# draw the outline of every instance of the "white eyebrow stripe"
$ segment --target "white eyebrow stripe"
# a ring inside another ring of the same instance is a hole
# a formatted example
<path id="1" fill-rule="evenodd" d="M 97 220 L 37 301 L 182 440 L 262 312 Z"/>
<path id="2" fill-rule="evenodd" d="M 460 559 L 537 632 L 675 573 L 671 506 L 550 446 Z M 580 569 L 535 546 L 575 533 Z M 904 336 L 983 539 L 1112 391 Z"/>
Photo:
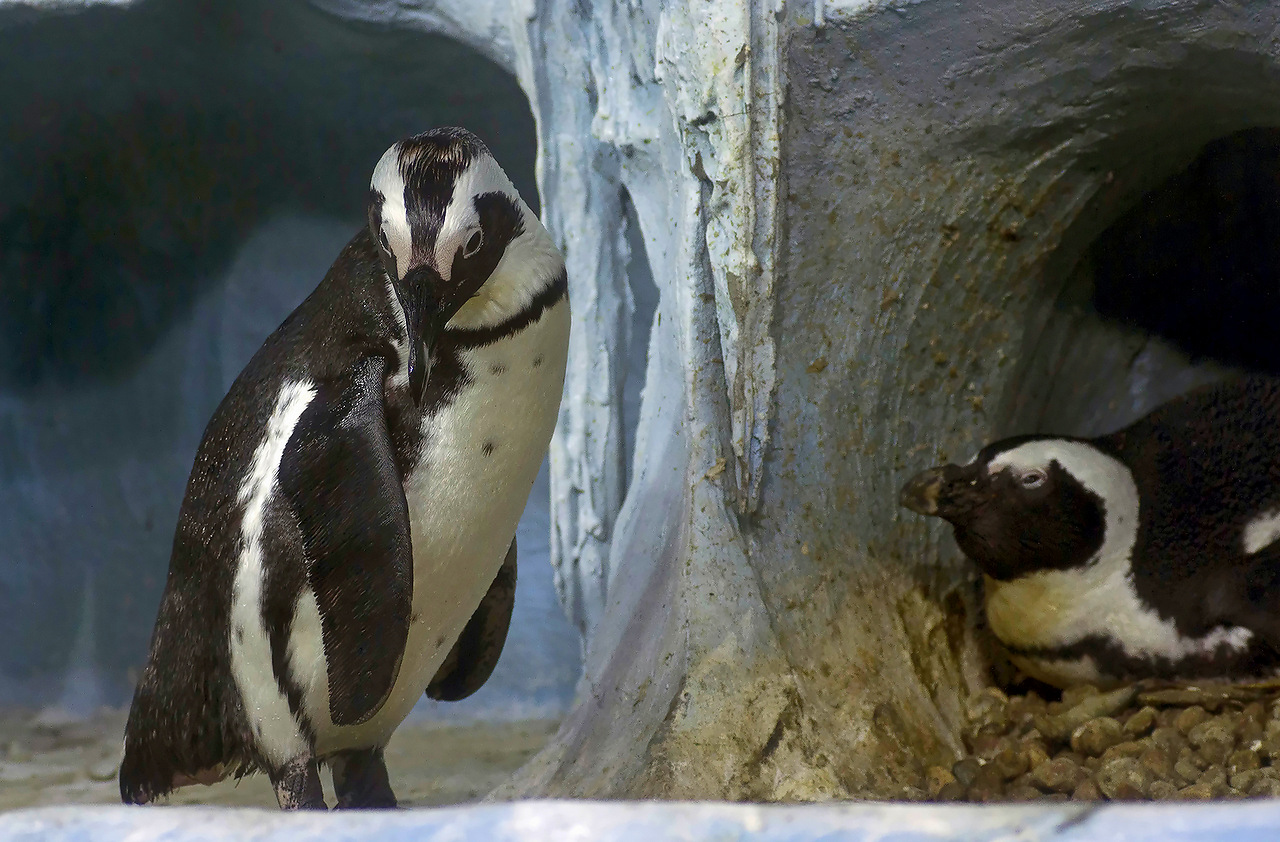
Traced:
<path id="1" fill-rule="evenodd" d="M 1280 536 L 1280 508 L 1262 513 L 1246 524 L 1243 530 L 1242 541 L 1244 550 L 1247 555 L 1252 555 L 1273 544 Z"/>
<path id="2" fill-rule="evenodd" d="M 488 155 L 481 155 L 474 159 L 455 181 L 450 202 L 445 212 L 435 247 L 435 256 L 438 270 L 444 280 L 449 280 L 455 254 L 479 223 L 478 213 L 475 206 L 474 198 L 485 193 L 501 193 L 511 198 L 516 206 L 520 206 L 519 196 L 514 187 L 495 159 Z"/>
<path id="3" fill-rule="evenodd" d="M 406 185 L 399 163 L 399 144 L 394 144 L 380 159 L 371 178 L 371 189 L 376 190 L 383 195 L 382 214 L 382 233 L 386 233 L 396 265 L 397 274 L 401 276 L 407 271 L 412 252 L 411 234 L 407 217 L 406 198 Z"/>

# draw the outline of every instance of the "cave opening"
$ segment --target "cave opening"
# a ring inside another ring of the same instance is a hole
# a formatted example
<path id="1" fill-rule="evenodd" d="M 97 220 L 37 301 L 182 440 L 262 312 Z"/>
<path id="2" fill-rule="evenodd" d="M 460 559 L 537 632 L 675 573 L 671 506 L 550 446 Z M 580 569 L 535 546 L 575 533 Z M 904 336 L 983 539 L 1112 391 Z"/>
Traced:
<path id="1" fill-rule="evenodd" d="M 1211 361 L 1238 368 L 1280 374 L 1280 343 L 1275 340 L 1275 326 L 1280 323 L 1280 128 L 1255 128 L 1237 132 L 1207 144 L 1188 167 L 1147 193 L 1094 242 L 1090 256 L 1094 277 L 1093 304 L 1100 316 L 1159 336 L 1186 354 L 1192 363 Z"/>
<path id="2" fill-rule="evenodd" d="M 1092 436 L 1114 431 L 1191 388 L 1234 372 L 1280 373 L 1280 345 L 1273 330 L 1280 313 L 1280 129 L 1250 128 L 1224 135 L 1203 145 L 1189 163 L 1131 201 L 1085 248 L 1066 271 L 1058 293 L 1041 312 L 1041 328 L 1027 331 L 1019 367 L 1008 391 L 1000 432 L 1045 432 Z M 1094 209 L 1086 207 L 1080 217 L 1089 222 Z M 1051 256 L 1046 277 L 1055 275 Z"/>

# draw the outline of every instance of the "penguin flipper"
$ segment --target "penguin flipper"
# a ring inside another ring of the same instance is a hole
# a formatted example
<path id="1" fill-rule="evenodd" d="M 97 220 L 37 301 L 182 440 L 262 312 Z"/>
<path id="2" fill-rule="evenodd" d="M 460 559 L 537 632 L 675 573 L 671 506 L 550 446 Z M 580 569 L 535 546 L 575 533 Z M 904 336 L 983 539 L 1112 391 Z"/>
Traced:
<path id="1" fill-rule="evenodd" d="M 377 711 L 392 689 L 400 667 L 410 624 L 412 592 L 412 556 L 408 509 L 385 418 L 383 395 L 384 359 L 374 357 L 365 359 L 343 378 L 321 382 L 290 437 L 280 465 L 279 487 L 297 519 L 308 569 L 307 578 L 318 605 L 328 681 L 330 718 L 337 725 L 358 725 Z"/>
<path id="2" fill-rule="evenodd" d="M 431 698 L 443 701 L 456 701 L 470 696 L 485 684 L 492 673 L 502 652 L 509 628 L 514 602 L 516 584 L 517 558 L 516 542 L 514 537 L 503 564 L 486 594 L 426 689 L 426 694 Z"/>

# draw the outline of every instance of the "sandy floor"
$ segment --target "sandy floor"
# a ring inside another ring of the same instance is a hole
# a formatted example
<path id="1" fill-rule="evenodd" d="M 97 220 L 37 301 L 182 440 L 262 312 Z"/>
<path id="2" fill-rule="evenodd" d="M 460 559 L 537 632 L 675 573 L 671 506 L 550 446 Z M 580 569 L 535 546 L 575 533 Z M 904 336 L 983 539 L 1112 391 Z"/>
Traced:
<path id="1" fill-rule="evenodd" d="M 88 721 L 58 723 L 39 719 L 33 713 L 7 711 L 0 715 L 0 810 L 59 804 L 118 803 L 117 766 L 124 712 L 105 713 Z M 477 801 L 507 778 L 550 738 L 558 723 L 546 721 L 457 726 L 405 725 L 397 731 L 386 751 L 391 782 L 403 806 L 426 806 Z M 208 787 L 191 786 L 175 793 L 170 804 L 213 804 L 275 807 L 275 799 L 266 776 L 257 775 Z M 326 795 L 332 804 L 332 792 L 327 773 L 323 773 Z"/>

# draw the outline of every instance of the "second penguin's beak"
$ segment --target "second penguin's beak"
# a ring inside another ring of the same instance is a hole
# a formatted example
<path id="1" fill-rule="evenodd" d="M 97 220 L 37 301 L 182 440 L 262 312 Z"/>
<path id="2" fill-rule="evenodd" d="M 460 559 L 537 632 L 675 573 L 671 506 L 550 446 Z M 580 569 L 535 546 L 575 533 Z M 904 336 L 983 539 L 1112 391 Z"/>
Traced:
<path id="1" fill-rule="evenodd" d="M 931 468 L 918 474 L 906 483 L 900 492 L 899 501 L 902 506 L 923 515 L 942 517 L 949 520 L 963 515 L 971 509 L 973 479 L 977 471 L 969 466 L 947 465 Z"/>
<path id="2" fill-rule="evenodd" d="M 431 266 L 424 264 L 410 269 L 394 287 L 405 315 L 408 337 L 408 376 L 411 396 L 416 406 L 421 405 L 437 339 L 453 314 L 440 303 L 439 294 L 445 284 L 439 275 Z"/>

